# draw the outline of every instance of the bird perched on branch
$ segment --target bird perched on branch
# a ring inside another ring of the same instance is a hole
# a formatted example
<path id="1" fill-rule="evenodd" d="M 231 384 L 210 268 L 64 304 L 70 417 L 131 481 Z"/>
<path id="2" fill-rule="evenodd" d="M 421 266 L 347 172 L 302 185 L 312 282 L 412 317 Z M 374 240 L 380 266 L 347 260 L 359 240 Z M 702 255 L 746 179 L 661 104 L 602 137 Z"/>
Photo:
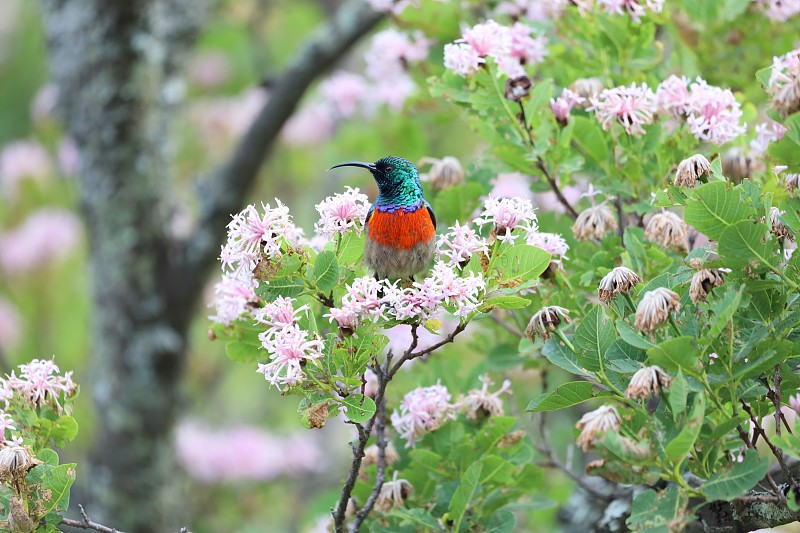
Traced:
<path id="1" fill-rule="evenodd" d="M 366 237 L 364 257 L 366 265 L 374 274 L 377 279 L 391 279 L 408 278 L 413 281 L 413 276 L 427 267 L 434 253 L 436 218 L 430 205 L 424 198 L 417 169 L 409 160 L 389 155 L 373 163 L 359 162 L 349 162 L 336 165 L 332 168 L 351 166 L 366 168 L 371 172 L 377 184 L 379 193 L 366 218 Z"/>

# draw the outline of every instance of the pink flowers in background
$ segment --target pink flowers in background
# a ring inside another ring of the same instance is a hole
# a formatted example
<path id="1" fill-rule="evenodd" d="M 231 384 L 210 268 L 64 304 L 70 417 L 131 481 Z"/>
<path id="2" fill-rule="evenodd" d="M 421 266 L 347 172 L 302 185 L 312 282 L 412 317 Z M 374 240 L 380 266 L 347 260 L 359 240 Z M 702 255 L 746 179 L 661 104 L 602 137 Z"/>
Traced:
<path id="1" fill-rule="evenodd" d="M 540 232 L 530 232 L 527 237 L 526 242 L 529 245 L 538 247 L 550 253 L 552 257 L 551 262 L 561 265 L 564 258 L 568 259 L 566 255 L 569 249 L 569 246 L 564 238 L 559 234 Z"/>
<path id="2" fill-rule="evenodd" d="M 759 158 L 764 156 L 770 144 L 779 140 L 783 137 L 787 130 L 782 124 L 770 120 L 755 126 L 756 136 L 750 143 L 750 154 L 752 157 Z"/>
<path id="3" fill-rule="evenodd" d="M 587 109 L 594 111 L 604 130 L 609 130 L 614 122 L 622 126 L 629 135 L 639 136 L 645 133 L 643 126 L 651 124 L 657 111 L 656 98 L 655 94 L 644 82 L 640 87 L 634 83 L 627 87 L 618 87 L 604 90 L 596 96 L 590 98 L 591 106 Z"/>
<path id="4" fill-rule="evenodd" d="M 656 91 L 657 104 L 660 112 L 678 117 L 683 117 L 689 113 L 690 95 L 688 88 L 690 82 L 687 78 L 672 75 L 659 84 Z"/>
<path id="5" fill-rule="evenodd" d="M 339 117 L 344 118 L 350 117 L 358 111 L 358 107 L 364 100 L 368 92 L 368 85 L 362 76 L 344 71 L 337 71 L 320 85 L 320 95 L 329 102 Z"/>
<path id="6" fill-rule="evenodd" d="M 64 375 L 60 375 L 60 370 L 53 360 L 35 359 L 28 363 L 19 365 L 19 378 L 13 372 L 5 379 L 0 382 L 0 386 L 6 391 L 3 396 L 7 396 L 9 392 L 13 395 L 17 395 L 27 405 L 40 408 L 48 405 L 60 412 L 62 408 L 61 403 L 65 397 L 73 394 L 78 386 L 72 381 L 72 371 L 68 371 Z"/>
<path id="7" fill-rule="evenodd" d="M 314 206 L 321 217 L 315 225 L 315 233 L 330 240 L 337 234 L 343 234 L 353 229 L 360 236 L 370 207 L 369 198 L 357 188 L 346 187 L 346 191 L 329 197 Z"/>
<path id="8" fill-rule="evenodd" d="M 760 10 L 769 18 L 776 21 L 784 22 L 800 13 L 800 0 L 755 0 Z"/>
<path id="9" fill-rule="evenodd" d="M 642 17 L 647 15 L 647 11 L 658 13 L 662 12 L 664 0 L 644 0 L 644 3 L 640 0 L 597 0 L 598 7 L 602 11 L 619 15 L 628 14 L 634 22 L 640 23 Z"/>
<path id="10" fill-rule="evenodd" d="M 767 91 L 771 98 L 773 105 L 779 113 L 784 118 L 800 109 L 800 48 L 797 48 L 782 56 L 774 57 L 768 82 Z"/>
<path id="11" fill-rule="evenodd" d="M 224 53 L 212 50 L 202 52 L 194 56 L 189 62 L 187 69 L 187 76 L 194 84 L 202 88 L 207 89 L 215 88 L 227 82 L 231 75 L 231 71 L 228 58 Z"/>
<path id="12" fill-rule="evenodd" d="M 389 340 L 386 350 L 391 352 L 397 357 L 406 351 L 409 347 L 413 339 L 411 332 L 411 326 L 406 324 L 399 324 L 382 332 Z M 424 328 L 418 328 L 418 335 L 417 350 L 423 350 L 432 346 L 441 341 L 443 337 L 450 334 L 458 326 L 458 321 L 446 318 L 442 319 L 442 326 L 437 333 L 432 333 Z"/>
<path id="13" fill-rule="evenodd" d="M 15 307 L 6 299 L 0 297 L 0 350 L 7 351 L 17 344 L 22 332 L 21 318 Z"/>
<path id="14" fill-rule="evenodd" d="M 447 388 L 438 383 L 428 387 L 419 387 L 406 394 L 398 410 L 394 411 L 391 416 L 391 423 L 399 435 L 407 441 L 407 447 L 413 446 L 416 440 L 423 435 L 439 428 L 448 420 L 455 418 L 455 406 L 450 403 L 451 396 Z"/>
<path id="15" fill-rule="evenodd" d="M 710 142 L 719 145 L 724 144 L 736 138 L 745 131 L 745 127 L 739 123 L 742 113 L 741 108 L 730 90 L 708 85 L 704 80 L 698 78 L 696 82 L 690 85 L 690 94 L 689 111 L 687 119 L 691 131 L 698 140 Z"/>
<path id="16" fill-rule="evenodd" d="M 243 481 L 268 481 L 283 475 L 296 476 L 319 471 L 322 464 L 323 454 L 318 444 L 306 434 L 285 437 L 272 434 L 255 427 L 243 425 L 234 427 L 214 429 L 194 421 L 183 421 L 177 425 L 175 437 L 175 448 L 178 459 L 189 475 L 200 483 L 210 484 Z"/>
<path id="17" fill-rule="evenodd" d="M 328 103 L 322 101 L 302 106 L 287 120 L 281 131 L 281 138 L 287 145 L 296 147 L 313 146 L 329 138 L 335 130 L 336 120 L 334 111 Z"/>
<path id="18" fill-rule="evenodd" d="M 82 234 L 81 223 L 72 212 L 61 208 L 43 208 L 32 213 L 17 227 L 0 234 L 0 268 L 8 275 L 18 275 L 38 267 L 44 266 L 65 256 L 75 248 Z"/>
<path id="19" fill-rule="evenodd" d="M 259 88 L 252 88 L 244 91 L 236 96 L 205 99 L 194 102 L 189 110 L 189 119 L 199 133 L 206 148 L 213 154 L 220 153 L 233 141 L 246 131 L 258 113 L 268 100 L 268 94 L 266 90 Z"/>
<path id="20" fill-rule="evenodd" d="M 32 179 L 38 181 L 53 175 L 53 167 L 50 157 L 42 146 L 38 142 L 30 140 L 21 140 L 6 145 L 0 153 L 0 189 L 7 200 L 14 200 L 18 194 L 19 182 L 25 179 Z"/>
<path id="21" fill-rule="evenodd" d="M 488 256 L 488 245 L 485 239 L 478 235 L 476 231 L 467 225 L 461 225 L 457 220 L 455 225 L 448 228 L 450 231 L 444 234 L 439 235 L 436 244 L 437 259 L 445 261 L 448 266 L 460 269 L 468 263 L 470 259 L 474 254 L 481 253 Z"/>
<path id="22" fill-rule="evenodd" d="M 578 95 L 569 89 L 564 88 L 561 95 L 558 98 L 550 100 L 550 107 L 556 119 L 560 124 L 565 125 L 568 123 L 570 112 L 574 106 L 583 103 L 586 99 Z"/>
<path id="23" fill-rule="evenodd" d="M 546 38 L 535 33 L 532 28 L 519 22 L 510 27 L 503 26 L 491 19 L 463 31 L 462 38 L 453 43 L 444 46 L 444 66 L 460 76 L 467 76 L 475 72 L 488 56 L 493 58 L 501 71 L 510 78 L 516 78 L 525 75 L 525 66 L 541 63 L 548 54 Z"/>
<path id="24" fill-rule="evenodd" d="M 520 233 L 511 233 L 518 228 L 526 233 L 537 230 L 537 219 L 533 205 L 530 200 L 516 197 L 508 198 L 495 198 L 490 196 L 485 202 L 483 211 L 480 216 L 475 219 L 475 223 L 482 226 L 488 224 L 492 226 L 498 240 L 514 242 Z"/>
<path id="25" fill-rule="evenodd" d="M 230 325 L 247 313 L 252 312 L 257 306 L 259 300 L 255 293 L 258 284 L 257 281 L 248 276 L 238 276 L 234 273 L 224 273 L 221 281 L 214 285 L 214 299 L 213 304 L 217 312 L 208 319 L 221 324 Z"/>
<path id="26" fill-rule="evenodd" d="M 270 363 L 258 364 L 258 372 L 263 374 L 266 381 L 280 389 L 282 384 L 290 386 L 301 383 L 306 376 L 302 366 L 321 357 L 324 346 L 323 342 L 312 334 L 293 324 L 276 331 L 270 329 L 259 334 L 262 345 L 270 354 Z"/>

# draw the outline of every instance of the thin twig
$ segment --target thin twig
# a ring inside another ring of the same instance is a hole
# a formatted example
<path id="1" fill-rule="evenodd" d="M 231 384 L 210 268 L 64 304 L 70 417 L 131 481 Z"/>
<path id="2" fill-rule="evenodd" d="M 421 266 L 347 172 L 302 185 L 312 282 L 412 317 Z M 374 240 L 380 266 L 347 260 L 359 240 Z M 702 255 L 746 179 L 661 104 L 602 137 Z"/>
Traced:
<path id="1" fill-rule="evenodd" d="M 489 316 L 493 321 L 502 327 L 507 331 L 513 335 L 520 338 L 524 338 L 524 334 L 517 329 L 512 325 L 505 321 L 494 313 L 491 313 Z"/>
<path id="2" fill-rule="evenodd" d="M 389 379 L 391 379 L 405 362 L 421 357 L 430 353 L 447 344 L 452 342 L 459 333 L 463 332 L 467 324 L 462 322 L 457 326 L 455 330 L 448 335 L 445 339 L 427 348 L 418 351 L 408 350 L 391 368 L 389 372 Z M 415 350 L 417 341 L 416 334 L 416 325 L 412 327 L 412 335 L 414 335 L 414 340 L 413 342 Z"/>
<path id="3" fill-rule="evenodd" d="M 62 524 L 76 528 L 92 530 L 102 533 L 125 533 L 121 531 L 95 522 L 90 519 L 82 505 L 78 505 L 82 518 L 81 520 L 75 520 L 66 518 L 62 518 Z"/>
<path id="4" fill-rule="evenodd" d="M 536 166 L 542 173 L 545 177 L 551 189 L 555 194 L 560 203 L 562 204 L 570 217 L 574 220 L 578 218 L 578 213 L 565 197 L 560 189 L 558 184 L 554 178 L 553 178 L 545 165 L 543 160 L 540 157 L 537 161 Z"/>
<path id="5" fill-rule="evenodd" d="M 776 458 L 787 481 L 793 490 L 797 490 L 797 486 L 794 477 L 786 464 L 783 452 L 773 444 L 769 438 L 748 404 L 742 400 L 740 400 L 743 408 L 748 415 L 754 426 L 754 442 L 759 434 L 761 436 Z M 774 485 L 774 481 L 771 480 L 771 476 L 767 475 L 769 481 Z M 780 495 L 784 494 L 780 490 Z M 777 488 L 776 484 L 773 489 Z"/>

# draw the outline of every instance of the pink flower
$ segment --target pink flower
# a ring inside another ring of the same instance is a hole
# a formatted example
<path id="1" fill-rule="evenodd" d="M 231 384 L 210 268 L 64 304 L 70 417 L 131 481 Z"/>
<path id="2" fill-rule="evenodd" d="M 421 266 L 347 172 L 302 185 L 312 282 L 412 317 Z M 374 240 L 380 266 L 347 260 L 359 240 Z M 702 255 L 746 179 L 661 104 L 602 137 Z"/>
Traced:
<path id="1" fill-rule="evenodd" d="M 321 96 L 328 101 L 339 116 L 345 118 L 354 115 L 358 110 L 358 105 L 363 101 L 369 90 L 366 82 L 362 76 L 344 71 L 338 71 L 322 83 L 320 87 Z"/>
<path id="2" fill-rule="evenodd" d="M 0 267 L 7 275 L 17 275 L 48 264 L 65 256 L 72 251 L 79 241 L 82 230 L 80 222 L 74 214 L 63 208 L 43 208 L 29 215 L 19 226 L 0 235 Z"/>
<path id="3" fill-rule="evenodd" d="M 301 107 L 286 121 L 281 132 L 281 138 L 287 145 L 295 147 L 315 146 L 329 138 L 333 134 L 335 127 L 334 111 L 330 105 L 321 102 Z"/>
<path id="4" fill-rule="evenodd" d="M 638 23 L 641 22 L 641 18 L 646 15 L 647 9 L 658 14 L 662 11 L 664 0 L 647 0 L 643 3 L 639 0 L 598 0 L 598 7 L 604 12 L 622 15 L 626 13 L 630 16 L 632 20 Z"/>
<path id="5" fill-rule="evenodd" d="M 367 0 L 371 7 L 376 11 L 394 14 L 395 15 L 399 15 L 403 10 L 414 2 L 414 0 Z"/>
<path id="6" fill-rule="evenodd" d="M 338 234 L 343 234 L 354 229 L 359 236 L 362 231 L 370 206 L 369 198 L 357 188 L 346 187 L 346 191 L 329 197 L 315 206 L 320 216 L 320 220 L 315 225 L 315 230 L 318 235 L 331 239 Z"/>
<path id="7" fill-rule="evenodd" d="M 455 267 L 460 268 L 467 263 L 474 254 L 481 253 L 488 256 L 488 246 L 486 241 L 471 228 L 456 221 L 455 225 L 450 227 L 448 233 L 439 236 L 436 244 L 437 254 L 437 259 L 442 260 L 446 257 L 446 264 L 451 267 Z"/>
<path id="8" fill-rule="evenodd" d="M 62 406 L 59 401 L 73 394 L 78 386 L 72 381 L 72 372 L 66 372 L 63 376 L 59 375 L 60 370 L 53 360 L 46 360 L 34 359 L 30 363 L 19 365 L 20 375 L 18 379 L 12 371 L 6 382 L 6 388 L 18 396 L 27 404 L 33 407 L 43 407 L 48 404 L 61 412 Z"/>
<path id="9" fill-rule="evenodd" d="M 460 277 L 452 268 L 442 261 L 436 261 L 430 275 L 421 282 L 414 282 L 414 288 L 418 290 L 415 295 L 413 288 L 410 292 L 410 296 L 420 302 L 423 309 L 427 308 L 429 317 L 443 303 L 455 307 L 454 315 L 463 318 L 475 311 L 480 303 L 480 298 L 486 287 L 485 281 L 480 273 L 471 272 L 465 277 Z M 395 308 L 395 313 L 399 315 L 399 311 Z M 427 316 L 423 311 L 422 317 Z"/>
<path id="10" fill-rule="evenodd" d="M 59 143 L 57 150 L 57 158 L 59 168 L 64 175 L 69 176 L 74 176 L 78 174 L 80 165 L 80 153 L 76 143 L 71 137 L 64 137 Z"/>
<path id="11" fill-rule="evenodd" d="M 371 106 L 369 111 L 374 111 L 375 107 L 382 104 L 387 106 L 391 110 L 396 112 L 401 110 L 407 99 L 417 92 L 417 86 L 411 77 L 403 72 L 390 77 L 383 78 L 374 82 L 369 89 L 368 99 L 366 103 Z"/>
<path id="12" fill-rule="evenodd" d="M 246 480 L 268 481 L 283 475 L 301 475 L 318 471 L 322 461 L 322 451 L 316 442 L 305 435 L 284 437 L 275 435 L 252 426 L 242 426 L 214 429 L 193 421 L 184 421 L 178 424 L 175 434 L 175 446 L 177 457 L 190 476 L 202 484 L 231 483 Z"/>
<path id="13" fill-rule="evenodd" d="M 659 111 L 665 114 L 676 116 L 685 116 L 689 112 L 690 94 L 688 88 L 690 81 L 686 78 L 672 75 L 659 84 L 656 91 L 656 95 Z"/>
<path id="14" fill-rule="evenodd" d="M 467 419 L 474 420 L 482 416 L 502 416 L 504 411 L 502 399 L 499 397 L 504 393 L 511 394 L 511 382 L 507 378 L 503 382 L 501 388 L 491 394 L 488 389 L 493 383 L 486 374 L 478 378 L 482 384 L 481 389 L 472 389 L 460 400 L 458 405 L 466 414 Z"/>
<path id="15" fill-rule="evenodd" d="M 800 394 L 795 394 L 789 398 L 789 404 L 792 409 L 797 413 L 800 414 Z"/>
<path id="16" fill-rule="evenodd" d="M 533 194 L 530 189 L 531 177 L 517 172 L 511 173 L 502 173 L 497 175 L 497 177 L 490 180 L 492 187 L 489 196 L 496 198 L 504 197 L 507 198 L 514 198 L 533 199 Z"/>
<path id="17" fill-rule="evenodd" d="M 759 158 L 765 155 L 770 143 L 778 141 L 783 137 L 787 130 L 783 125 L 773 121 L 770 121 L 756 125 L 756 138 L 750 142 L 751 156 Z"/>
<path id="18" fill-rule="evenodd" d="M 287 327 L 295 325 L 297 320 L 296 315 L 307 313 L 309 309 L 309 305 L 303 305 L 295 309 L 294 306 L 295 299 L 279 296 L 274 301 L 264 303 L 264 306 L 253 312 L 254 319 L 258 322 L 267 325 L 274 334 Z"/>
<path id="19" fill-rule="evenodd" d="M 213 152 L 218 152 L 232 141 L 244 133 L 268 100 L 268 94 L 266 90 L 259 88 L 245 91 L 234 97 L 217 98 L 197 101 L 189 111 L 190 120 L 197 128 L 206 147 Z"/>
<path id="20" fill-rule="evenodd" d="M 407 440 L 407 447 L 412 446 L 419 437 L 440 427 L 448 420 L 455 418 L 454 407 L 450 402 L 451 397 L 446 387 L 437 382 L 437 384 L 429 387 L 421 387 L 413 390 L 406 394 L 398 410 L 393 412 L 391 416 L 391 422 L 395 429 L 401 437 Z"/>
<path id="21" fill-rule="evenodd" d="M 0 153 L 0 188 L 6 199 L 15 199 L 18 193 L 19 182 L 26 178 L 39 181 L 53 174 L 53 167 L 49 156 L 43 147 L 38 142 L 25 140 L 26 141 L 17 141 L 6 145 Z"/>
<path id="22" fill-rule="evenodd" d="M 800 47 L 782 56 L 774 57 L 767 89 L 773 104 L 782 117 L 786 117 L 800 109 Z"/>
<path id="23" fill-rule="evenodd" d="M 32 103 L 30 112 L 32 120 L 38 124 L 53 119 L 59 95 L 58 87 L 54 83 L 49 83 L 39 88 L 35 95 Z"/>
<path id="24" fill-rule="evenodd" d="M 427 58 L 431 42 L 419 31 L 410 36 L 395 29 L 387 29 L 376 34 L 371 41 L 370 47 L 365 54 L 366 73 L 369 78 L 376 81 L 386 78 L 392 78 L 405 72 L 406 66 L 419 63 Z"/>
<path id="25" fill-rule="evenodd" d="M 561 265 L 563 259 L 568 259 L 565 254 L 569 251 L 569 246 L 564 238 L 559 234 L 539 232 L 530 232 L 527 237 L 526 244 L 538 247 L 550 253 L 552 257 L 551 262 Z"/>
<path id="26" fill-rule="evenodd" d="M 745 126 L 738 124 L 742 114 L 741 108 L 730 90 L 708 85 L 704 80 L 698 78 L 690 87 L 690 97 L 687 121 L 691 131 L 698 140 L 710 142 L 719 145 L 727 143 L 745 132 Z"/>
<path id="27" fill-rule="evenodd" d="M 364 377 L 365 384 L 364 389 L 364 395 L 369 397 L 374 398 L 378 390 L 379 386 L 378 377 L 371 369 L 368 368 L 365 370 Z"/>
<path id="28" fill-rule="evenodd" d="M 338 325 L 344 329 L 352 329 L 356 327 L 363 317 L 375 321 L 384 316 L 383 304 L 385 296 L 379 295 L 387 289 L 392 287 L 387 281 L 378 281 L 369 275 L 353 279 L 352 284 L 346 285 L 346 292 L 342 299 L 342 305 L 338 308 L 332 308 L 329 313 L 324 315 L 330 322 L 337 321 Z"/>
<path id="29" fill-rule="evenodd" d="M 257 371 L 263 374 L 266 381 L 280 389 L 281 385 L 292 385 L 302 382 L 305 377 L 302 365 L 308 362 L 314 362 L 323 355 L 324 343 L 316 337 L 309 340 L 309 332 L 301 329 L 295 325 L 285 327 L 278 332 L 266 331 L 258 335 L 262 345 L 270 354 L 270 362 L 266 364 L 259 364 Z"/>
<path id="30" fill-rule="evenodd" d="M 501 3 L 496 10 L 500 13 L 505 14 L 516 18 L 523 17 L 533 22 L 546 22 L 559 19 L 567 7 L 574 3 L 570 0 L 509 0 Z"/>
<path id="31" fill-rule="evenodd" d="M 590 98 L 591 107 L 587 109 L 594 111 L 604 130 L 609 130 L 614 122 L 620 124 L 629 135 L 641 135 L 645 133 L 643 126 L 651 124 L 657 110 L 655 93 L 645 84 L 638 86 L 634 83 L 627 87 L 620 87 L 604 90 L 596 96 Z"/>
<path id="32" fill-rule="evenodd" d="M 254 205 L 249 205 L 241 212 L 233 216 L 231 221 L 228 225 L 228 239 L 221 253 L 221 258 L 223 269 L 227 268 L 237 272 L 243 270 L 249 273 L 262 258 L 262 254 L 268 258 L 281 256 L 281 246 L 285 240 L 292 240 L 289 235 L 297 235 L 297 229 L 292 222 L 289 209 L 276 199 L 276 207 L 272 208 L 269 204 L 261 204 L 262 214 L 258 211 Z"/>
<path id="33" fill-rule="evenodd" d="M 202 88 L 209 89 L 217 87 L 227 82 L 230 77 L 231 71 L 228 58 L 225 54 L 219 51 L 204 51 L 194 56 L 189 62 L 187 69 L 188 78 L 196 85 Z"/>
<path id="34" fill-rule="evenodd" d="M 785 22 L 790 18 L 800 13 L 800 0 L 756 0 L 759 8 L 770 19 L 781 22 Z"/>
<path id="35" fill-rule="evenodd" d="M 518 22 L 513 25 L 509 31 L 511 42 L 509 55 L 514 58 L 527 65 L 537 64 L 543 62 L 548 53 L 547 46 L 547 39 L 543 36 L 538 35 L 532 36 L 533 29 L 524 24 Z"/>
<path id="36" fill-rule="evenodd" d="M 526 233 L 537 230 L 537 219 L 534 208 L 530 200 L 519 198 L 499 198 L 489 197 L 484 204 L 484 209 L 480 216 L 474 222 L 480 225 L 491 224 L 498 239 L 504 241 L 514 241 L 519 233 L 512 235 L 512 231 L 518 227 Z"/>
<path id="37" fill-rule="evenodd" d="M 21 319 L 20 315 L 7 299 L 0 298 L 0 350 L 4 351 L 8 351 L 15 346 L 19 339 L 22 332 Z M 2 395 L 0 395 L 0 400 L 2 400 Z"/>
<path id="38" fill-rule="evenodd" d="M 463 41 L 470 45 L 477 53 L 481 57 L 492 57 L 497 58 L 510 55 L 511 50 L 512 40 L 509 28 L 501 25 L 490 19 L 484 23 L 478 24 L 470 28 L 463 32 Z"/>
<path id="39" fill-rule="evenodd" d="M 558 98 L 550 100 L 550 107 L 556 119 L 560 124 L 565 125 L 568 123 L 571 110 L 576 105 L 584 102 L 585 98 L 579 96 L 569 89 L 564 88 L 561 94 Z"/>
<path id="40" fill-rule="evenodd" d="M 460 76 L 465 77 L 476 72 L 484 60 L 479 56 L 477 51 L 469 45 L 465 43 L 451 43 L 444 46 L 444 66 Z"/>
<path id="41" fill-rule="evenodd" d="M 221 281 L 215 284 L 213 304 L 217 312 L 208 319 L 218 323 L 228 325 L 250 313 L 255 309 L 259 301 L 254 289 L 258 286 L 258 282 L 244 273 L 236 274 L 224 273 Z"/>

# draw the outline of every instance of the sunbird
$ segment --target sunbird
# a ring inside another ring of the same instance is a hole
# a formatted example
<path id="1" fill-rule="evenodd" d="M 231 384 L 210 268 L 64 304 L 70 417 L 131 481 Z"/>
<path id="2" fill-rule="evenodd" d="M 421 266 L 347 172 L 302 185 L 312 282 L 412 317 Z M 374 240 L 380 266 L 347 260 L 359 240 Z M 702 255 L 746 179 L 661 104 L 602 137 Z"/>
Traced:
<path id="1" fill-rule="evenodd" d="M 366 235 L 364 261 L 377 279 L 414 279 L 414 275 L 423 271 L 428 265 L 434 253 L 436 219 L 432 208 L 424 197 L 417 168 L 409 161 L 401 157 L 387 156 L 373 163 L 361 162 L 348 162 L 335 165 L 330 169 L 348 166 L 354 166 L 368 169 L 377 183 L 379 194 L 369 210 L 365 222 Z"/>

